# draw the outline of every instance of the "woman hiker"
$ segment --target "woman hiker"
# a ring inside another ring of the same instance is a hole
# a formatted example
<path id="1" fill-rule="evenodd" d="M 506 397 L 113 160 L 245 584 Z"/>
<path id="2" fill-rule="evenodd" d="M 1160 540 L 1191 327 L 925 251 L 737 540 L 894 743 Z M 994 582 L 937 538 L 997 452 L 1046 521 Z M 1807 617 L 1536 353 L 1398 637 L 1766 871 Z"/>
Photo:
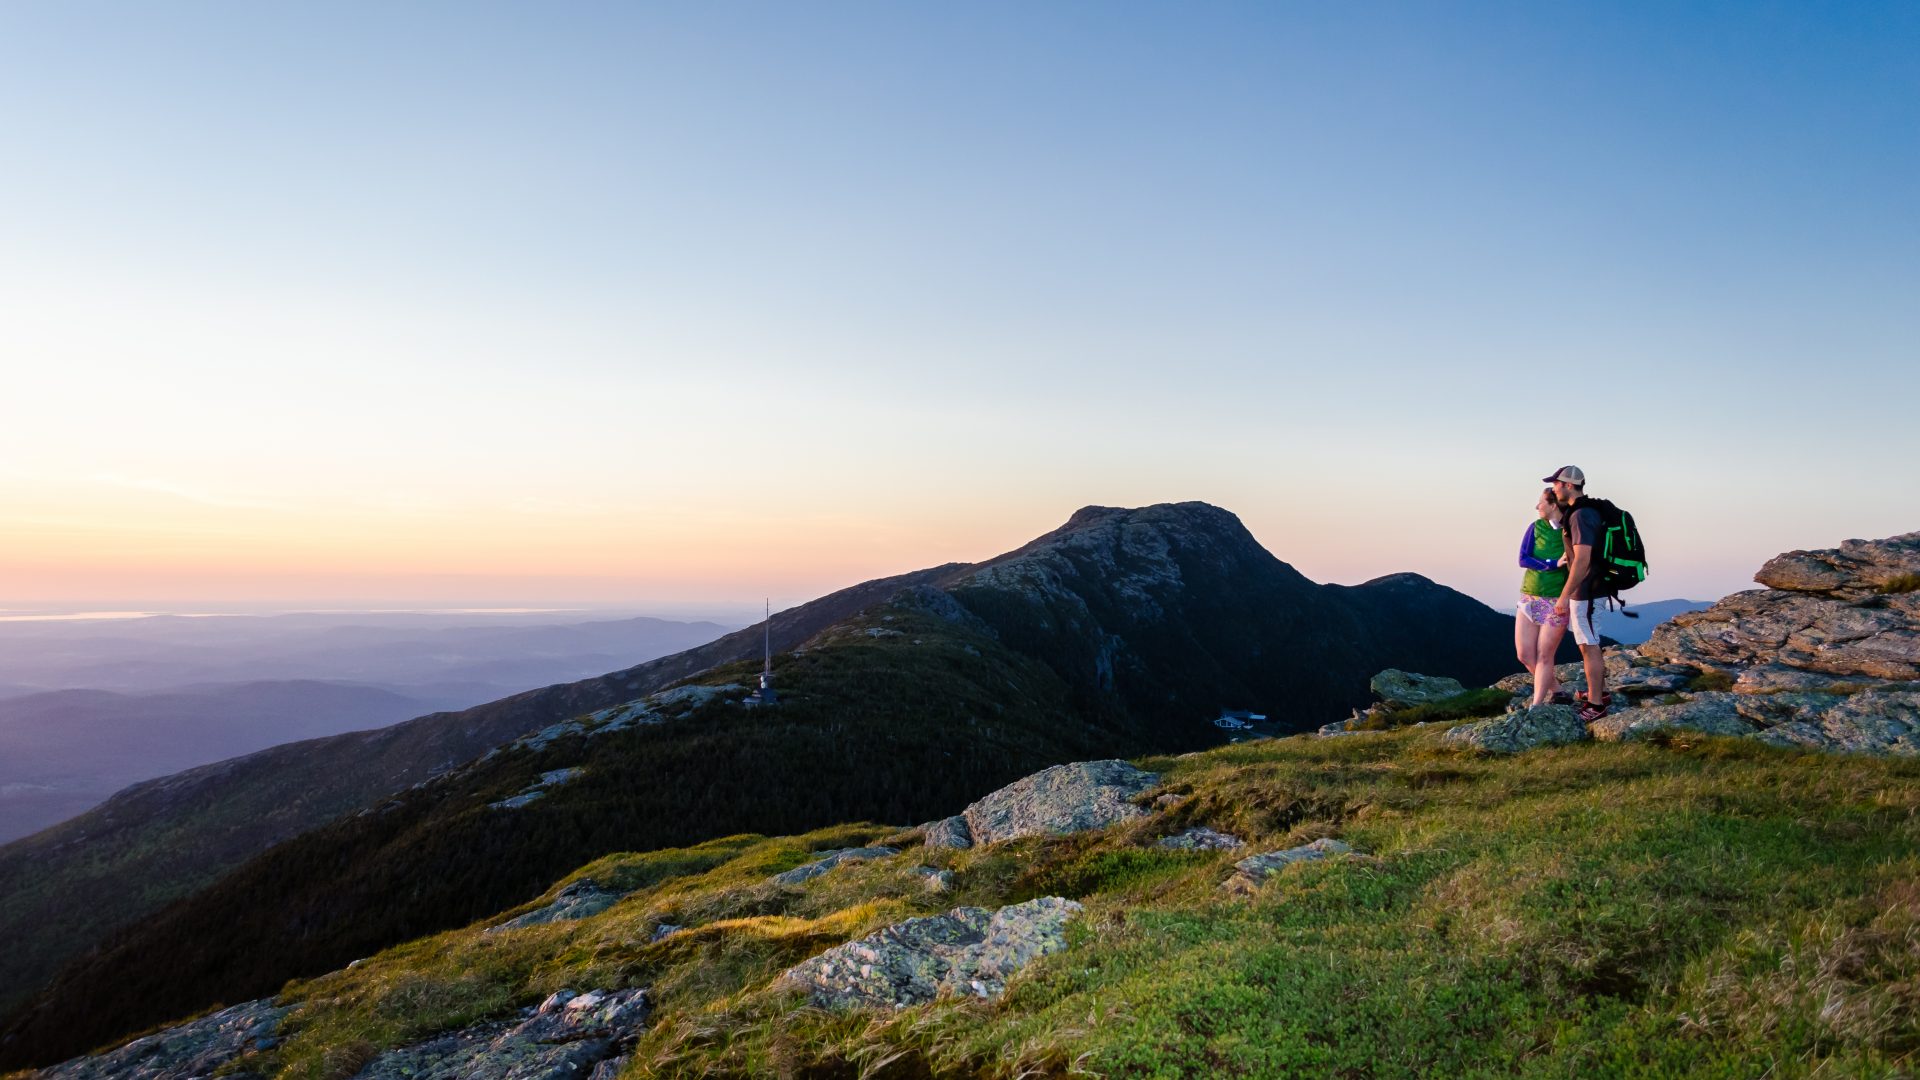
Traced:
<path id="1" fill-rule="evenodd" d="M 1568 572 L 1563 559 L 1564 543 L 1561 531 L 1562 510 L 1551 488 L 1545 490 L 1536 504 L 1537 517 L 1523 535 L 1519 550 L 1519 564 L 1524 570 L 1516 613 L 1515 642 L 1519 661 L 1533 676 L 1532 705 L 1570 702 L 1572 698 L 1562 693 L 1555 672 L 1555 656 L 1569 623 L 1569 616 L 1555 612 L 1556 602 L 1564 588 Z"/>

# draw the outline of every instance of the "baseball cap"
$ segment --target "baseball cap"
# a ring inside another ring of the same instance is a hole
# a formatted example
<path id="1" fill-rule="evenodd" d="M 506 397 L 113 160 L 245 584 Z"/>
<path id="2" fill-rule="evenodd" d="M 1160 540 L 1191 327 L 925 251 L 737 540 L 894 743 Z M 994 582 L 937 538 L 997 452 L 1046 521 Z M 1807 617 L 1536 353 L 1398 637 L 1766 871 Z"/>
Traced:
<path id="1" fill-rule="evenodd" d="M 1558 481 L 1563 481 L 1578 486 L 1584 486 L 1584 473 L 1579 467 L 1571 465 L 1561 467 L 1556 473 L 1543 479 L 1542 483 L 1552 483 Z"/>

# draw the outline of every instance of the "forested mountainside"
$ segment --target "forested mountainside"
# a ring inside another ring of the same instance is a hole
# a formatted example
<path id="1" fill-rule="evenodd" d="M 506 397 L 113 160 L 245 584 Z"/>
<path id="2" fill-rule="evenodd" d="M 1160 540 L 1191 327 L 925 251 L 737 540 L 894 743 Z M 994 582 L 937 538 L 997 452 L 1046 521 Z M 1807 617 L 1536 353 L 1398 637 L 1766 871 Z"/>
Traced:
<path id="1" fill-rule="evenodd" d="M 0 847 L 0 938 L 11 946 L 0 951 L 0 1010 L 11 1008 L 40 987 L 65 963 L 98 943 L 103 936 L 201 888 L 269 847 L 445 772 L 519 736 L 575 714 L 632 699 L 712 666 L 760 654 L 764 629 L 758 625 L 701 646 L 588 680 L 530 691 L 457 712 L 431 714 L 385 728 L 295 742 L 133 785 L 84 815 Z M 943 567 L 861 584 L 775 615 L 771 622 L 773 644 L 785 650 L 900 588 L 950 570 Z"/>

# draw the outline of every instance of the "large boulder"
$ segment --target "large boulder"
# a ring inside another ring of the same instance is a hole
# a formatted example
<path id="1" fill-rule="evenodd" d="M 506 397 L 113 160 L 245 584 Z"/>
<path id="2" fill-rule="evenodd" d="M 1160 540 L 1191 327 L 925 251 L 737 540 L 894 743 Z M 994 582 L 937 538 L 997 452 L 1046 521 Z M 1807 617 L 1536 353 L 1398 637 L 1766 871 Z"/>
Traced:
<path id="1" fill-rule="evenodd" d="M 639 1036 L 650 1011 L 644 989 L 579 994 L 569 990 L 558 991 L 516 1021 L 484 1023 L 453 1031 L 413 1045 L 379 1054 L 356 1075 L 356 1080 L 555 1080 L 571 1076 L 584 1080 L 617 1072 L 619 1051 Z"/>
<path id="2" fill-rule="evenodd" d="M 958 825 L 951 818 L 926 826 L 925 845 L 931 847 L 962 847 L 993 843 L 1032 835 L 1068 833 L 1103 827 L 1142 816 L 1147 812 L 1129 801 L 1159 784 L 1159 776 L 1116 759 L 1059 765 L 1023 778 L 984 797 L 965 808 Z M 956 842 L 961 839 L 959 823 L 964 825 L 966 844 Z"/>
<path id="3" fill-rule="evenodd" d="M 1403 707 L 1432 703 L 1463 694 L 1467 688 L 1456 679 L 1405 672 L 1397 669 L 1386 669 L 1373 676 L 1369 684 L 1371 690 L 1382 702 Z"/>
<path id="4" fill-rule="evenodd" d="M 1065 923 L 1083 907 L 1060 897 L 1045 897 L 991 911 L 975 907 L 959 907 L 941 915 L 909 919 L 825 952 L 787 970 L 778 981 L 805 990 L 814 1005 L 825 1007 L 899 1007 L 928 1002 L 944 992 L 990 999 L 1004 991 L 1006 980 L 1034 959 L 1065 948 Z"/>
<path id="5" fill-rule="evenodd" d="M 263 999 L 236 1005 L 200 1019 L 156 1032 L 104 1053 L 75 1058 L 40 1070 L 36 1075 L 44 1080 L 184 1080 L 211 1075 L 215 1069 L 248 1051 L 268 1048 L 278 1042 L 280 1022 L 292 1009 L 275 1006 L 271 1000 Z"/>
<path id="6" fill-rule="evenodd" d="M 1549 704 L 1511 712 L 1501 717 L 1461 724 L 1445 732 L 1442 737 L 1442 744 L 1455 748 L 1495 753 L 1512 753 L 1543 746 L 1561 745 L 1588 739 L 1588 730 L 1571 707 Z"/>

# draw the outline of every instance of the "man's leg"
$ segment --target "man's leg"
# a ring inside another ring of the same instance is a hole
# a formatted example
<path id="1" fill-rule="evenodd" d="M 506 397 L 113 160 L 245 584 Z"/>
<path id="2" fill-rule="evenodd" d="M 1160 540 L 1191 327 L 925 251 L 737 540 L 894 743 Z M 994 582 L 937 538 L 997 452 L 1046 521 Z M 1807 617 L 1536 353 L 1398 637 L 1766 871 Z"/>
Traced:
<path id="1" fill-rule="evenodd" d="M 1604 658 L 1599 636 L 1592 620 L 1593 606 L 1591 600 L 1575 600 L 1571 606 L 1570 617 L 1571 628 L 1581 654 L 1586 678 L 1586 707 L 1583 711 L 1583 719 L 1597 719 L 1597 713 L 1609 703 L 1605 680 Z"/>
<path id="2" fill-rule="evenodd" d="M 1596 705 L 1604 704 L 1609 700 L 1606 687 L 1603 648 L 1599 645 L 1589 645 L 1581 644 L 1580 648 L 1587 682 L 1587 700 Z"/>

